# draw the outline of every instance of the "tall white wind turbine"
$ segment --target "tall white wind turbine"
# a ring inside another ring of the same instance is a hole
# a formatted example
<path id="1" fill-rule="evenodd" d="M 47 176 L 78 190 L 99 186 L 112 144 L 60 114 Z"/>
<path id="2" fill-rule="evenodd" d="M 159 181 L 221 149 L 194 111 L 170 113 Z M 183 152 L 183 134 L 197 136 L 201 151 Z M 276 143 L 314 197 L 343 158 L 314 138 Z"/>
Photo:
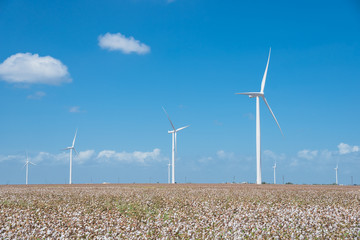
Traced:
<path id="1" fill-rule="evenodd" d="M 276 160 L 273 167 L 274 171 L 274 184 L 276 184 Z"/>
<path id="2" fill-rule="evenodd" d="M 73 156 L 72 151 L 73 149 L 78 156 L 78 154 L 75 148 L 76 147 L 74 147 L 77 134 L 77 130 L 76 129 L 75 135 L 73 140 L 72 145 L 71 147 L 68 147 L 62 150 L 70 150 L 70 169 L 69 180 L 69 184 L 72 184 L 72 162 Z"/>
<path id="3" fill-rule="evenodd" d="M 178 132 L 188 127 L 190 125 L 176 129 L 173 124 L 168 114 L 164 108 L 165 107 L 162 107 L 164 111 L 167 116 L 170 123 L 173 129 L 174 130 L 168 131 L 169 135 L 171 132 L 172 136 L 172 164 L 171 162 L 172 168 L 172 179 L 171 183 L 174 184 L 175 182 L 175 158 L 176 158 L 175 154 L 177 151 L 177 132 Z"/>
<path id="4" fill-rule="evenodd" d="M 28 168 L 29 164 L 35 165 L 37 165 L 29 161 L 28 157 L 28 153 L 26 151 L 26 162 L 24 166 L 25 168 L 26 166 L 26 185 L 28 185 Z"/>
<path id="5" fill-rule="evenodd" d="M 262 79 L 261 88 L 260 92 L 255 92 L 235 93 L 237 94 L 244 95 L 248 95 L 250 99 L 251 98 L 256 98 L 256 151 L 257 173 L 257 178 L 256 183 L 258 184 L 262 184 L 261 167 L 261 145 L 260 124 L 260 99 L 258 98 L 262 98 L 267 106 L 269 110 L 277 124 L 282 134 L 283 134 L 279 124 L 267 101 L 266 100 L 264 93 L 265 84 L 266 80 L 269 63 L 271 51 L 271 47 L 269 53 L 269 54 L 265 71 Z"/>
<path id="6" fill-rule="evenodd" d="M 338 185 L 338 165 L 337 163 L 336 168 L 333 169 L 336 171 L 336 185 Z"/>

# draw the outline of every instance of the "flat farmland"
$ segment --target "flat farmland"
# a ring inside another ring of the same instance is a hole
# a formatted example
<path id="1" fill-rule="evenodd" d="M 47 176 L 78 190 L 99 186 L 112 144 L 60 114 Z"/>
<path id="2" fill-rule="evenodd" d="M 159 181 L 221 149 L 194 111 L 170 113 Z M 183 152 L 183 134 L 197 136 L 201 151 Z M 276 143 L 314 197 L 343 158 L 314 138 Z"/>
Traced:
<path id="1" fill-rule="evenodd" d="M 57 239 L 77 239 L 81 238 L 100 239 L 251 239 L 255 238 L 292 239 L 334 239 L 339 238 L 360 239 L 360 187 L 352 186 L 259 185 L 247 184 L 178 184 L 174 185 L 156 184 L 84 184 L 80 185 L 30 185 L 0 186 L 0 239 L 46 238 Z"/>

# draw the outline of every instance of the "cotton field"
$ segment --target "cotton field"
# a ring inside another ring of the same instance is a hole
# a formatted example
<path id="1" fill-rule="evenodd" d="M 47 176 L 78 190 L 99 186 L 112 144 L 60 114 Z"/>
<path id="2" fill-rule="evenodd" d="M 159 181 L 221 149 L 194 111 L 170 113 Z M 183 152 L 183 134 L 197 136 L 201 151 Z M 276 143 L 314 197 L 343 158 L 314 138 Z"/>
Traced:
<path id="1" fill-rule="evenodd" d="M 36 185 L 28 186 L 0 186 L 0 239 L 23 239 L 28 238 L 75 239 L 79 238 L 100 239 L 260 239 L 268 238 L 280 239 L 334 239 L 339 238 L 360 239 L 360 187 L 330 186 L 310 186 L 234 184 L 205 185 L 191 184 L 164 185 L 160 184 L 140 185 L 136 184 L 109 184 L 105 185 Z"/>

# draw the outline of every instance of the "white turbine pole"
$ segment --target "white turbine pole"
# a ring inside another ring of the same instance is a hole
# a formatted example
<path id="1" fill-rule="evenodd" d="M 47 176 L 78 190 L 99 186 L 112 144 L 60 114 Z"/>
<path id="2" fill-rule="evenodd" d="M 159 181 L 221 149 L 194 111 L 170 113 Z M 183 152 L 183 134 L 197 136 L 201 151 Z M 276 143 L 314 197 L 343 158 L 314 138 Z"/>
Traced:
<path id="1" fill-rule="evenodd" d="M 26 167 L 26 185 L 28 185 L 28 167 L 29 163 L 28 159 L 28 155 L 27 154 Z"/>
<path id="2" fill-rule="evenodd" d="M 72 184 L 72 147 L 70 150 L 70 167 L 69 180 L 69 184 Z"/>
<path id="3" fill-rule="evenodd" d="M 168 184 L 170 184 L 170 170 L 171 164 L 169 160 L 168 167 Z"/>
<path id="4" fill-rule="evenodd" d="M 336 185 L 338 185 L 338 164 L 335 169 L 336 173 Z"/>
<path id="5" fill-rule="evenodd" d="M 174 184 L 175 182 L 175 135 L 176 137 L 175 133 L 176 135 L 175 130 L 172 134 L 172 179 L 171 183 Z"/>
<path id="6" fill-rule="evenodd" d="M 257 184 L 262 184 L 261 167 L 261 144 L 260 125 L 260 110 L 259 101 L 259 97 L 256 97 L 256 154 L 257 172 Z"/>
<path id="7" fill-rule="evenodd" d="M 276 161 L 274 167 L 273 165 L 274 171 L 274 184 L 276 184 Z"/>
<path id="8" fill-rule="evenodd" d="M 269 54 L 265 71 L 263 77 L 261 85 L 261 89 L 260 92 L 252 92 L 238 93 L 236 94 L 247 95 L 251 98 L 256 98 L 256 165 L 257 163 L 256 171 L 257 175 L 256 182 L 258 184 L 262 184 L 261 167 L 261 144 L 260 123 L 260 101 L 259 97 L 261 97 L 264 101 L 273 117 L 279 128 L 282 134 L 282 131 L 280 127 L 280 126 L 267 101 L 264 94 L 264 91 L 266 80 L 270 57 L 271 51 L 271 47 L 269 53 Z"/>
<path id="9" fill-rule="evenodd" d="M 73 141 L 73 142 L 71 147 L 68 147 L 62 150 L 70 150 L 70 154 L 69 152 L 70 158 L 70 164 L 69 179 L 69 184 L 72 184 L 72 163 L 73 157 L 72 150 L 74 150 L 76 154 L 78 154 L 76 150 L 74 144 L 75 146 L 75 142 L 77 134 L 77 128 L 75 134 Z"/>

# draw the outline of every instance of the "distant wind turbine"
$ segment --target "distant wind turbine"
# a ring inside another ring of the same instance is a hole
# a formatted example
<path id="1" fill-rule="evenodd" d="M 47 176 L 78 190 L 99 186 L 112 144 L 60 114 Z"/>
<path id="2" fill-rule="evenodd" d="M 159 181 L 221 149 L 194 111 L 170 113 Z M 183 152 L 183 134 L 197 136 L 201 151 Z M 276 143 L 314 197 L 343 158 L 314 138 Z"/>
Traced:
<path id="1" fill-rule="evenodd" d="M 171 164 L 169 160 L 168 167 L 168 184 L 170 184 L 170 172 Z"/>
<path id="2" fill-rule="evenodd" d="M 29 164 L 35 165 L 37 165 L 29 161 L 28 157 L 28 153 L 26 151 L 26 162 L 24 166 L 25 168 L 26 166 L 26 185 L 28 185 L 28 168 Z"/>
<path id="3" fill-rule="evenodd" d="M 334 169 L 336 173 L 336 185 L 338 185 L 338 165 L 337 163 L 336 168 L 334 168 Z"/>
<path id="4" fill-rule="evenodd" d="M 276 160 L 273 167 L 274 171 L 274 184 L 276 184 Z"/>
<path id="5" fill-rule="evenodd" d="M 248 95 L 250 99 L 251 98 L 256 98 L 256 150 L 257 172 L 257 178 L 256 183 L 258 184 L 262 184 L 261 167 L 261 148 L 260 121 L 260 102 L 259 97 L 261 97 L 264 101 L 273 117 L 277 124 L 282 134 L 283 134 L 279 124 L 275 116 L 266 100 L 264 93 L 264 89 L 266 80 L 270 57 L 271 51 L 271 47 L 269 53 L 269 54 L 265 71 L 262 79 L 261 88 L 260 92 L 255 92 L 235 93 L 237 94 L 244 95 Z"/>
<path id="6" fill-rule="evenodd" d="M 171 183 L 174 184 L 175 182 L 175 152 L 177 152 L 177 132 L 186 128 L 190 125 L 176 129 L 173 124 L 168 114 L 164 108 L 165 107 L 162 107 L 164 111 L 167 116 L 170 123 L 173 129 L 174 130 L 168 131 L 169 135 L 171 132 L 172 136 L 172 172 L 172 179 Z"/>
<path id="7" fill-rule="evenodd" d="M 72 155 L 72 151 L 73 149 L 78 156 L 78 154 L 75 148 L 76 147 L 74 147 L 77 134 L 77 130 L 76 129 L 75 135 L 73 140 L 72 145 L 71 147 L 68 147 L 62 150 L 70 150 L 70 169 L 69 184 L 72 184 L 72 159 L 73 159 Z"/>

